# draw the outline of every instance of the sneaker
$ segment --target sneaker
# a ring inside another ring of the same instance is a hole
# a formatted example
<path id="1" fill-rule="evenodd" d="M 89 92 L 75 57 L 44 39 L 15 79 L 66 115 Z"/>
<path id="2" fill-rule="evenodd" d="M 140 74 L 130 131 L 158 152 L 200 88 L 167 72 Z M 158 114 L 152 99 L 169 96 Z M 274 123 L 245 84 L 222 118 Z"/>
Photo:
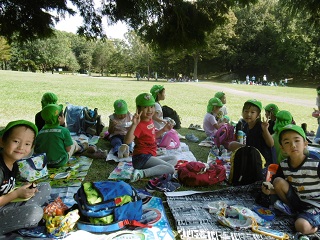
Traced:
<path id="1" fill-rule="evenodd" d="M 157 187 L 159 184 L 159 179 L 157 178 L 152 178 L 154 179 L 150 179 L 145 187 L 146 191 L 150 193 L 152 193 L 156 191 L 157 189 L 158 191 Z"/>
<path id="2" fill-rule="evenodd" d="M 131 176 L 130 180 L 131 182 L 135 182 L 144 177 L 144 173 L 143 170 L 135 169 L 134 170 Z"/>
<path id="3" fill-rule="evenodd" d="M 198 139 L 194 134 L 186 134 L 186 136 L 185 136 L 187 140 L 194 142 L 198 142 L 199 141 L 199 137 Z"/>
<path id="4" fill-rule="evenodd" d="M 181 185 L 178 183 L 169 181 L 165 182 L 161 182 L 158 178 L 154 178 L 154 179 L 149 180 L 145 188 L 149 193 L 152 193 L 156 191 L 165 192 L 172 192 L 179 188 Z"/>
<path id="5" fill-rule="evenodd" d="M 163 147 L 157 148 L 157 152 L 156 150 L 157 156 L 165 155 L 167 153 L 166 148 L 163 148 L 161 148 Z"/>
<path id="6" fill-rule="evenodd" d="M 126 144 L 122 144 L 119 149 L 118 152 L 118 158 L 125 158 L 129 156 L 129 146 Z"/>
<path id="7" fill-rule="evenodd" d="M 288 205 L 279 200 L 277 200 L 274 204 L 274 208 L 289 216 L 294 216 L 294 214 Z"/>

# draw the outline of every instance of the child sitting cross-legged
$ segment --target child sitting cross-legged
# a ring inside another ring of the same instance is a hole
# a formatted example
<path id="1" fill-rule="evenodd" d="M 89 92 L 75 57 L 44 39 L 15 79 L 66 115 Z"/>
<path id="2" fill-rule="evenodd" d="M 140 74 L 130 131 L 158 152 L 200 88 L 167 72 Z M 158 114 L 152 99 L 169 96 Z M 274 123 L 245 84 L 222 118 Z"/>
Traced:
<path id="1" fill-rule="evenodd" d="M 156 138 L 160 136 L 165 132 L 171 130 L 173 126 L 168 121 L 162 129 L 156 131 L 152 118 L 155 112 L 155 101 L 152 95 L 148 93 L 142 93 L 136 97 L 136 105 L 137 109 L 135 114 L 133 115 L 132 124 L 125 137 L 124 141 L 128 144 L 134 141 L 134 149 L 132 159 L 134 170 L 131 180 L 133 182 L 145 177 L 158 176 L 165 174 L 174 174 L 174 167 L 177 162 L 177 158 L 174 156 L 165 156 L 157 157 L 156 151 L 157 149 L 157 145 Z"/>
<path id="2" fill-rule="evenodd" d="M 308 157 L 307 145 L 308 145 L 305 133 L 301 127 L 292 124 L 288 124 L 279 130 L 279 141 L 282 151 L 287 155 L 287 159 L 281 162 L 280 163 L 277 171 L 271 180 L 273 185 L 269 188 L 264 185 L 262 187 L 263 193 L 272 196 L 276 196 L 281 200 L 277 200 L 273 203 L 275 208 L 289 215 L 295 216 L 295 230 L 304 234 L 312 234 L 317 232 L 320 222 L 320 160 L 312 159 Z"/>
<path id="3" fill-rule="evenodd" d="M 110 142 L 113 149 L 113 154 L 119 158 L 128 157 L 133 150 L 132 142 L 128 144 L 124 144 L 124 138 L 131 124 L 132 116 L 132 115 L 128 110 L 127 104 L 124 100 L 120 99 L 114 102 L 114 113 L 109 116 L 109 125 L 108 129 L 109 137 Z"/>
<path id="4" fill-rule="evenodd" d="M 32 227 L 36 227 L 43 217 L 43 211 L 42 207 L 47 202 L 50 197 L 51 188 L 49 183 L 44 182 L 36 185 L 32 183 L 27 183 L 17 188 L 15 187 L 16 181 L 16 177 L 18 173 L 18 166 L 17 161 L 30 155 L 38 132 L 36 125 L 28 121 L 22 120 L 9 122 L 7 125 L 0 133 L 0 220 L 1 224 L 0 231 L 0 236 L 23 228 Z"/>
<path id="5" fill-rule="evenodd" d="M 218 122 L 217 115 L 223 105 L 220 99 L 216 97 L 212 98 L 208 101 L 207 109 L 207 112 L 204 117 L 203 123 L 203 127 L 205 132 L 208 137 L 213 137 L 218 130 L 225 122 Z"/>

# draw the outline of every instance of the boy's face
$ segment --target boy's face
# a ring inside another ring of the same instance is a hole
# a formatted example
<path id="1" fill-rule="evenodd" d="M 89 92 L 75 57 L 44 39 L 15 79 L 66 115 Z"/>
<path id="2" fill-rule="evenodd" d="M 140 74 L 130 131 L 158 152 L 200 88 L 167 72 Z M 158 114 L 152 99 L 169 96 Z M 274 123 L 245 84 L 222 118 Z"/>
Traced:
<path id="1" fill-rule="evenodd" d="M 3 156 L 4 160 L 14 162 L 23 158 L 29 155 L 33 146 L 35 135 L 33 131 L 31 129 L 24 126 L 13 127 L 11 134 L 5 142 L 1 141 L 1 144 L 3 148 Z"/>
<path id="2" fill-rule="evenodd" d="M 260 114 L 260 112 L 258 108 L 259 107 L 251 106 L 250 107 L 243 110 L 242 115 L 243 118 L 248 124 L 253 123 L 256 121 Z"/>
<path id="3" fill-rule="evenodd" d="M 213 107 L 212 112 L 216 114 L 218 114 L 221 108 L 222 107 L 214 106 Z"/>
<path id="4" fill-rule="evenodd" d="M 155 111 L 154 104 L 153 106 L 139 107 L 139 112 L 142 112 L 141 117 L 140 117 L 142 121 L 148 121 L 153 118 L 151 117 L 154 115 Z"/>
<path id="5" fill-rule="evenodd" d="M 271 112 L 266 110 L 265 113 L 265 115 L 267 119 L 271 118 Z"/>
<path id="6" fill-rule="evenodd" d="M 116 118 L 121 120 L 122 118 L 123 120 L 126 116 L 126 114 L 115 114 Z"/>
<path id="7" fill-rule="evenodd" d="M 61 126 L 65 124 L 65 118 L 63 114 L 61 115 L 59 115 L 58 119 L 60 127 Z"/>
<path id="8" fill-rule="evenodd" d="M 303 153 L 305 148 L 307 148 L 308 143 L 304 139 L 303 137 L 294 131 L 289 131 L 282 132 L 281 145 L 281 149 L 293 160 L 297 159 L 302 161 L 305 157 L 304 153 Z"/>
<path id="9" fill-rule="evenodd" d="M 159 94 L 158 94 L 157 98 L 158 96 L 158 101 L 163 100 L 165 99 L 166 93 L 165 95 L 165 90 L 164 90 Z"/>
<path id="10" fill-rule="evenodd" d="M 220 98 L 221 102 L 224 104 L 226 104 L 226 96 L 224 94 L 224 96 Z"/>

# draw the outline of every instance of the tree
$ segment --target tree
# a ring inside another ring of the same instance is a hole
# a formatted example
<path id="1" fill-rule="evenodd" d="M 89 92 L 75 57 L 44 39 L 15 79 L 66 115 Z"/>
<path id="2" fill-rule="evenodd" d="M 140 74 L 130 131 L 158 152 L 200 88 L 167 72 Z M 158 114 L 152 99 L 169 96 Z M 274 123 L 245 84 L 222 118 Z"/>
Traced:
<path id="1" fill-rule="evenodd" d="M 95 69 L 101 73 L 101 77 L 102 75 L 103 77 L 105 72 L 107 76 L 110 73 L 112 61 L 112 55 L 114 54 L 115 50 L 114 46 L 112 41 L 105 41 L 99 40 L 101 41 L 97 41 L 94 52 L 93 53 L 93 65 Z"/>
<path id="2" fill-rule="evenodd" d="M 164 49 L 169 48 L 182 48 L 191 49 L 195 46 L 200 46 L 204 44 L 205 40 L 205 33 L 213 30 L 222 24 L 226 20 L 225 15 L 233 5 L 246 5 L 257 2 L 257 0 L 242 0 L 238 1 L 230 0 L 160 0 L 156 1 L 142 0 L 110 0 L 102 1 L 102 5 L 98 9 L 94 4 L 95 0 L 69 0 L 78 10 L 84 21 L 82 26 L 78 29 L 78 33 L 88 37 L 104 37 L 102 25 L 102 17 L 107 16 L 114 23 L 120 21 L 124 21 L 132 28 L 137 31 L 139 36 L 145 41 Z M 66 14 L 72 15 L 76 12 L 67 6 L 67 1 L 63 0 L 45 0 L 41 1 L 35 0 L 24 1 L 16 0 L 4 0 L 0 2 L 0 33 L 10 41 L 16 38 L 21 41 L 39 38 L 47 37 L 53 34 L 53 29 L 54 23 L 59 21 Z"/>
<path id="3" fill-rule="evenodd" d="M 6 40 L 2 37 L 0 37 L 0 55 L 1 69 L 6 69 L 7 61 L 9 61 L 11 57 L 11 47 L 8 45 Z"/>

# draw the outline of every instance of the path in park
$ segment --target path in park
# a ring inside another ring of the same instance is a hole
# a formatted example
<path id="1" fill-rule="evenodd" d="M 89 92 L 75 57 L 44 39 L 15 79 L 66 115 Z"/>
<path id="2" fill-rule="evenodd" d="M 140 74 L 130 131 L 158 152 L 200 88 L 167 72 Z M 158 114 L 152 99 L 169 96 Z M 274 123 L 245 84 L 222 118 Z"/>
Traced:
<path id="1" fill-rule="evenodd" d="M 315 107 L 315 100 L 297 99 L 278 95 L 278 96 L 264 94 L 260 93 L 248 92 L 234 89 L 223 86 L 214 86 L 210 84 L 200 83 L 202 84 L 192 82 L 188 82 L 188 84 L 203 88 L 210 89 L 217 91 L 223 91 L 223 92 L 241 96 L 247 96 L 252 99 L 254 99 L 265 100 L 270 101 L 271 98 L 273 101 L 284 102 L 300 106 L 307 107 Z"/>

